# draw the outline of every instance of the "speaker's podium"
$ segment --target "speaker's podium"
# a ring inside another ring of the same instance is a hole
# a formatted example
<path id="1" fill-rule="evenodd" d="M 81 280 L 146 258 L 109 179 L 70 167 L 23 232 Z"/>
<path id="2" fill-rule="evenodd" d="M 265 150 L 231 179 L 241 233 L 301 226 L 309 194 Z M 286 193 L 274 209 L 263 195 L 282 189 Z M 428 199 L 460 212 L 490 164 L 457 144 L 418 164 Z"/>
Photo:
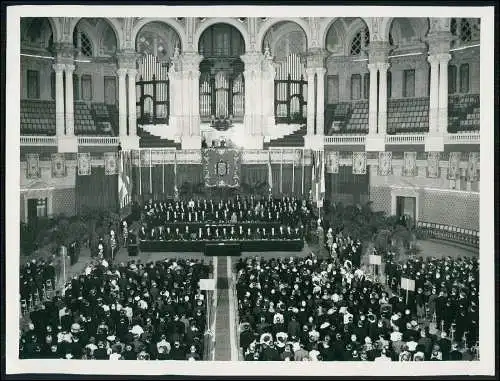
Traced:
<path id="1" fill-rule="evenodd" d="M 139 250 L 139 246 L 137 242 L 137 238 L 135 235 L 131 234 L 129 234 L 128 245 L 128 253 L 129 257 L 133 257 L 138 256 Z"/>
<path id="2" fill-rule="evenodd" d="M 205 246 L 205 256 L 241 256 L 241 248 L 240 243 L 232 242 L 221 242 L 215 243 L 207 243 Z"/>

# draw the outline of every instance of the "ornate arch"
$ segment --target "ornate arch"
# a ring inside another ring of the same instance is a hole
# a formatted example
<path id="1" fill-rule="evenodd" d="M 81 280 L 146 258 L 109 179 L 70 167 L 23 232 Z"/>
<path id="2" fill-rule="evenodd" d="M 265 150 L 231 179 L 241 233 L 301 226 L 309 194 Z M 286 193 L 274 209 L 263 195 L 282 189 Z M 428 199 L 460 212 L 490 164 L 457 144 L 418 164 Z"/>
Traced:
<path id="1" fill-rule="evenodd" d="M 299 18 L 269 18 L 261 25 L 257 34 L 256 41 L 256 45 L 261 52 L 264 39 L 266 34 L 272 26 L 278 23 L 283 22 L 292 22 L 300 26 L 305 34 L 307 47 L 309 48 L 311 41 L 311 33 L 310 26 L 306 20 Z"/>
<path id="2" fill-rule="evenodd" d="M 245 52 L 249 51 L 250 43 L 250 37 L 247 29 L 244 24 L 233 18 L 225 18 L 221 17 L 219 18 L 214 18 L 206 19 L 195 31 L 193 41 L 193 50 L 198 52 L 200 38 L 204 31 L 214 24 L 222 23 L 223 24 L 228 24 L 236 28 L 241 34 L 243 38 L 245 45 Z"/>
<path id="3" fill-rule="evenodd" d="M 183 51 L 187 48 L 187 38 L 186 34 L 185 29 L 179 22 L 172 18 L 164 18 L 158 17 L 156 18 L 141 18 L 133 25 L 131 33 L 131 41 L 135 50 L 136 44 L 136 39 L 139 32 L 146 24 L 153 22 L 157 22 L 162 23 L 172 28 L 178 34 L 181 44 L 180 50 Z"/>
<path id="4" fill-rule="evenodd" d="M 121 22 L 116 18 L 104 18 L 109 25 L 113 31 L 114 31 L 117 45 L 117 50 L 121 49 L 122 46 L 124 41 L 122 27 Z M 70 32 L 71 40 L 73 35 L 75 28 L 79 21 L 89 17 L 84 17 L 86 18 L 71 18 L 70 28 Z"/>

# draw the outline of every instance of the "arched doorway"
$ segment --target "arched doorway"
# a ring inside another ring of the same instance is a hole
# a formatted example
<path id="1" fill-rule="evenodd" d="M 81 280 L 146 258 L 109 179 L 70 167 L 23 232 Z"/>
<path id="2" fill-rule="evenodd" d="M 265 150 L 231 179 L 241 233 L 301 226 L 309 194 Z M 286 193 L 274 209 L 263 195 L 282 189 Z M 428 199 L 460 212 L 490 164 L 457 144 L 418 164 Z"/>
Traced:
<path id="1" fill-rule="evenodd" d="M 143 26 L 137 34 L 136 43 L 136 51 L 141 54 L 138 63 L 138 71 L 139 78 L 136 83 L 137 89 L 137 113 L 138 123 L 144 125 L 168 124 L 171 109 L 170 102 L 170 82 L 168 73 L 171 63 L 171 58 L 180 53 L 181 44 L 179 35 L 176 30 L 167 24 L 161 22 L 154 21 Z"/>
<path id="2" fill-rule="evenodd" d="M 200 67 L 200 118 L 202 122 L 209 123 L 213 127 L 219 130 L 224 130 L 230 128 L 233 122 L 242 122 L 245 112 L 245 101 L 244 64 L 240 58 L 245 52 L 245 43 L 242 35 L 233 25 L 218 23 L 210 26 L 202 33 L 198 44 L 199 52 L 203 57 Z"/>
<path id="3" fill-rule="evenodd" d="M 306 34 L 302 28 L 294 22 L 288 21 L 284 21 L 275 24 L 267 31 L 264 37 L 262 49 L 264 53 L 267 51 L 272 53 L 276 66 L 274 110 L 276 123 L 298 124 L 302 124 L 306 122 L 307 106 L 307 80 L 305 70 L 305 62 L 303 57 L 307 50 L 307 41 Z"/>

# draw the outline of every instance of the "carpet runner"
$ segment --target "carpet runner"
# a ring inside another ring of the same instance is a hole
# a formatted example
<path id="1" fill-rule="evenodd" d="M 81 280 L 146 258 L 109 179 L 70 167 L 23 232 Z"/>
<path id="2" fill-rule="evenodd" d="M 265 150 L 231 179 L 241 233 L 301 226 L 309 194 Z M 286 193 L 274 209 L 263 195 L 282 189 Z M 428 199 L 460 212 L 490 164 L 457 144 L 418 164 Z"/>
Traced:
<path id="1" fill-rule="evenodd" d="M 215 361 L 231 361 L 230 319 L 229 314 L 229 280 L 227 276 L 227 257 L 218 257 L 217 270 L 217 280 L 216 284 L 217 290 L 217 304 L 216 311 L 215 334 Z"/>

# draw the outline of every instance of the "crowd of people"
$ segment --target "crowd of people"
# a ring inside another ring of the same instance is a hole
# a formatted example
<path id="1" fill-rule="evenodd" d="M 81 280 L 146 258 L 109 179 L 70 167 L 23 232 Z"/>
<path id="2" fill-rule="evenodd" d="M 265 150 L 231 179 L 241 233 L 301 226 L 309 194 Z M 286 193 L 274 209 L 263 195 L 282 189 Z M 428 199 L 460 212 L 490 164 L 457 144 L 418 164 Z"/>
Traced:
<path id="1" fill-rule="evenodd" d="M 320 258 L 310 254 L 307 258 L 279 258 L 267 260 L 260 258 L 241 259 L 235 267 L 238 273 L 236 289 L 239 306 L 240 330 L 240 345 L 245 361 L 415 361 L 470 360 L 474 358 L 473 349 L 478 339 L 478 310 L 477 283 L 478 275 L 477 260 L 471 259 L 453 261 L 445 259 L 414 260 L 405 265 L 405 269 L 421 270 L 426 280 L 422 285 L 417 281 L 417 292 L 407 300 L 404 293 L 393 292 L 383 283 L 372 278 L 348 259 L 341 261 L 336 257 Z M 443 278 L 428 276 L 435 273 L 437 268 Z M 435 310 L 438 319 L 432 318 Z"/>
<path id="2" fill-rule="evenodd" d="M 43 303 L 29 315 L 29 327 L 20 337 L 20 359 L 94 359 L 132 360 L 203 360 L 204 336 L 206 325 L 206 295 L 199 288 L 199 280 L 209 276 L 210 266 L 200 260 L 174 259 L 145 263 L 134 261 L 113 264 L 104 258 L 88 266 L 83 274 L 73 277 L 63 292 L 57 291 L 52 299 Z"/>
<path id="3" fill-rule="evenodd" d="M 295 197 L 286 197 L 279 199 L 265 199 L 259 200 L 251 196 L 247 198 L 238 195 L 233 199 L 216 202 L 212 200 L 167 201 L 157 202 L 151 200 L 144 205 L 143 213 L 144 217 L 142 226 L 138 234 L 140 240 L 174 240 L 197 239 L 215 239 L 219 238 L 236 239 L 263 239 L 275 237 L 277 239 L 291 239 L 302 235 L 302 231 L 309 223 L 312 217 L 312 208 L 308 201 L 296 199 Z M 210 224 L 214 226 L 201 227 L 200 224 Z"/>
<path id="4" fill-rule="evenodd" d="M 56 286 L 56 274 L 58 269 L 54 262 L 54 258 L 49 259 L 33 259 L 25 264 L 20 266 L 20 299 L 27 304 L 37 299 L 42 299 L 47 288 L 54 289 Z"/>

